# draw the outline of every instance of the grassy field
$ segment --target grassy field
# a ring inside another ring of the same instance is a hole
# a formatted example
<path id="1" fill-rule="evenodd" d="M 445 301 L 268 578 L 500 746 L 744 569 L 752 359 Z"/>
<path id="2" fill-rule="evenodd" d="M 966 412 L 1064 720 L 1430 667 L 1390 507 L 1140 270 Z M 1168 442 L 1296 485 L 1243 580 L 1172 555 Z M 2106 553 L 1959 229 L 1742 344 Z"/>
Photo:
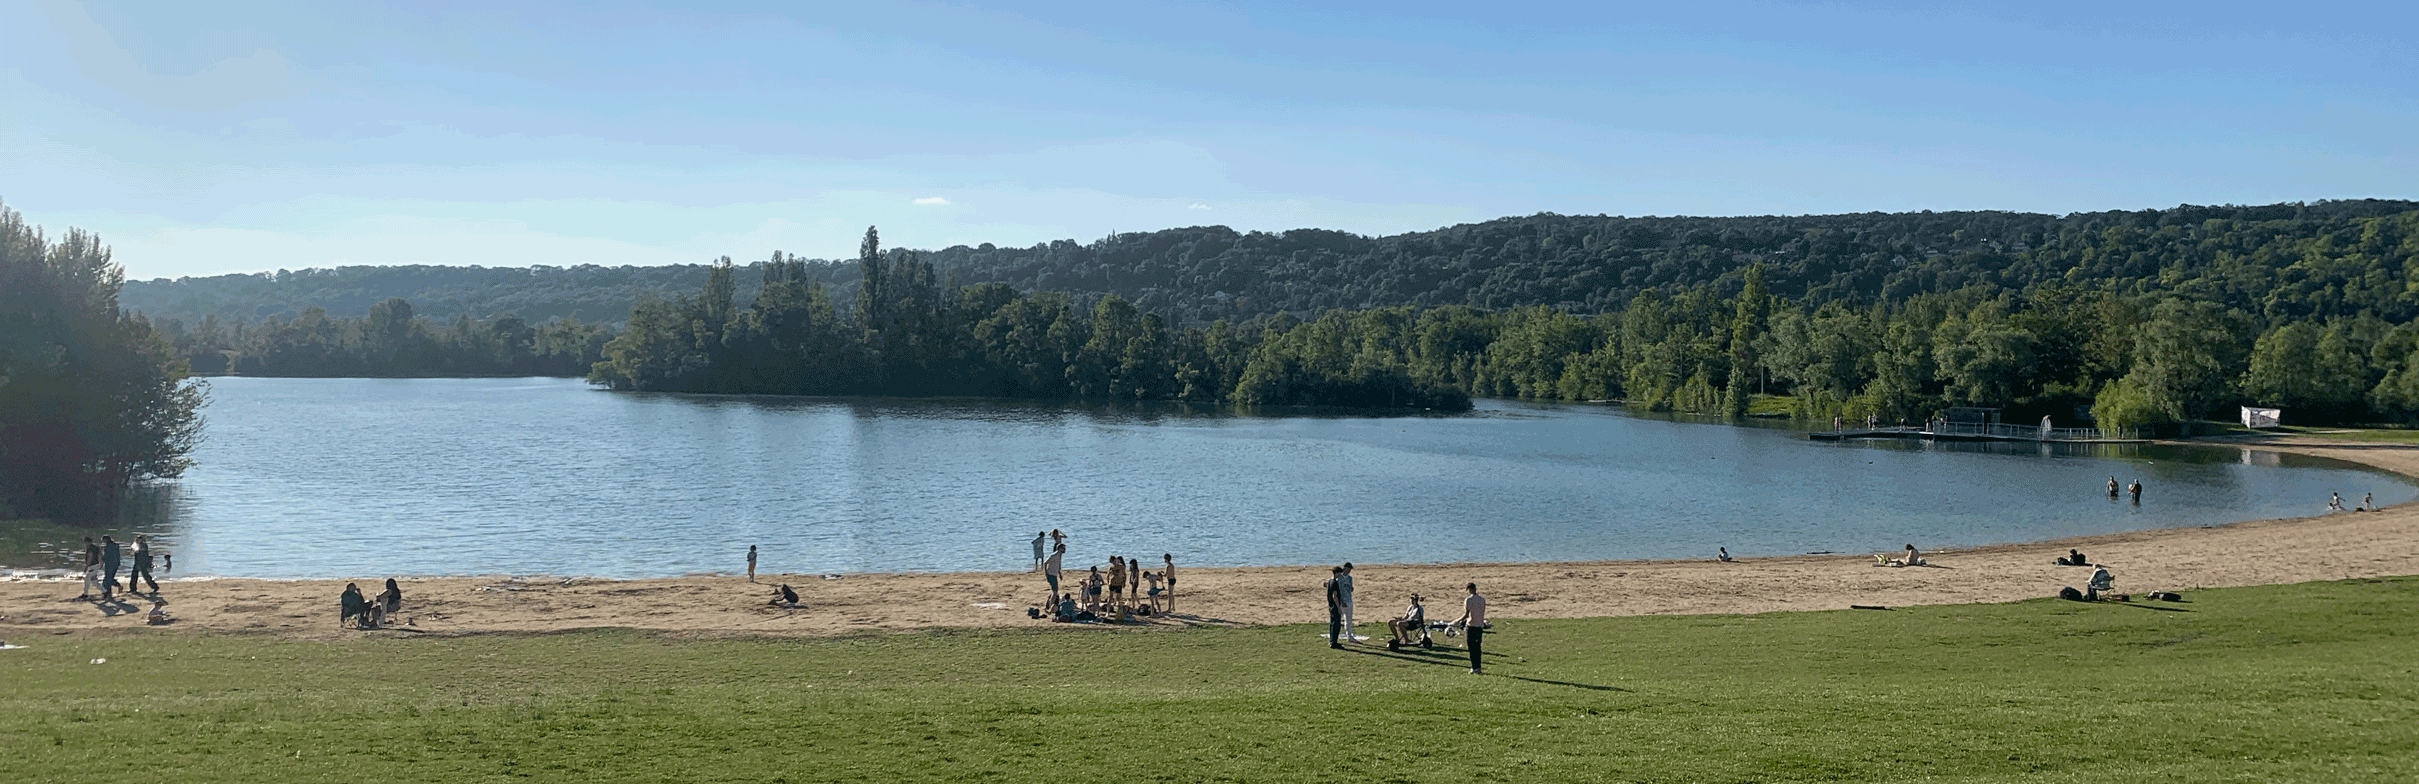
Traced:
<path id="1" fill-rule="evenodd" d="M 2158 606 L 2058 602 L 1726 616 L 1524 620 L 1508 605 L 1483 677 L 1467 674 L 1459 652 L 1329 651 L 1312 627 L 1148 631 L 1062 628 L 800 640 L 684 639 L 624 631 L 440 638 L 377 632 L 335 643 L 145 631 L 11 640 L 31 647 L 0 652 L 0 771 L 11 781 L 325 782 L 330 781 L 1218 781 L 1451 782 L 1488 781 L 2419 781 L 2419 577 L 2209 591 Z"/>

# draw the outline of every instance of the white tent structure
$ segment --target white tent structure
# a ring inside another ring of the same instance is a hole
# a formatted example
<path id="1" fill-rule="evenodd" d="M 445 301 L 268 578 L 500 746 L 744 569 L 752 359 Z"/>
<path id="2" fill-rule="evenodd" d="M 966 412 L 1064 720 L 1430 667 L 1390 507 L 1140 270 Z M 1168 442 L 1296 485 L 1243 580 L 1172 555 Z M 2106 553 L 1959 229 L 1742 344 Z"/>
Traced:
<path id="1" fill-rule="evenodd" d="M 2243 406 L 2241 410 L 2241 421 L 2244 426 L 2252 428 L 2272 428 L 2280 425 L 2281 415 L 2281 409 L 2275 408 L 2262 408 Z"/>

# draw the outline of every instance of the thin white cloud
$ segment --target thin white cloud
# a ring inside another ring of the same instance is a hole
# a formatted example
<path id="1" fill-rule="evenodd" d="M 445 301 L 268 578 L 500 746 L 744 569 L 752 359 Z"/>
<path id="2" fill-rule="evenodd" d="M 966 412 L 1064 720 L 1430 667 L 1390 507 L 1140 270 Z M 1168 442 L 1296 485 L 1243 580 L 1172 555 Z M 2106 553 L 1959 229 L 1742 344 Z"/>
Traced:
<path id="1" fill-rule="evenodd" d="M 1205 203 L 1195 202 L 1188 205 L 1186 209 L 1199 210 L 1207 210 L 1212 209 L 1211 206 Z"/>
<path id="2" fill-rule="evenodd" d="M 940 197 L 925 197 L 912 200 L 915 205 L 930 206 L 943 206 L 951 204 L 946 198 Z"/>

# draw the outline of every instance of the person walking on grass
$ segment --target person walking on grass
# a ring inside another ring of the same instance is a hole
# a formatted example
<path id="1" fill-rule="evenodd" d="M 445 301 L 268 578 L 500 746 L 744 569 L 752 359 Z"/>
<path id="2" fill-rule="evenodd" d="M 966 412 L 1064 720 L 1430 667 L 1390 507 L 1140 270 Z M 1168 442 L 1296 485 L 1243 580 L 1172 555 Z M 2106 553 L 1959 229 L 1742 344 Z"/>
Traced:
<path id="1" fill-rule="evenodd" d="M 758 560 L 758 549 L 756 545 L 751 545 L 746 555 L 746 568 L 748 581 L 752 583 L 756 582 L 756 572 Z"/>
<path id="2" fill-rule="evenodd" d="M 1339 640 L 1343 625 L 1343 612 L 1344 602 L 1341 592 L 1341 583 L 1344 578 L 1344 568 L 1339 566 L 1331 568 L 1331 578 L 1323 583 L 1328 615 L 1328 644 L 1331 649 L 1338 649 L 1342 647 Z"/>
<path id="3" fill-rule="evenodd" d="M 1456 623 L 1464 628 L 1471 666 L 1469 673 L 1482 675 L 1482 640 L 1488 624 L 1485 616 L 1486 600 L 1479 592 L 1473 581 L 1465 586 L 1469 594 L 1465 600 L 1465 613 Z"/>

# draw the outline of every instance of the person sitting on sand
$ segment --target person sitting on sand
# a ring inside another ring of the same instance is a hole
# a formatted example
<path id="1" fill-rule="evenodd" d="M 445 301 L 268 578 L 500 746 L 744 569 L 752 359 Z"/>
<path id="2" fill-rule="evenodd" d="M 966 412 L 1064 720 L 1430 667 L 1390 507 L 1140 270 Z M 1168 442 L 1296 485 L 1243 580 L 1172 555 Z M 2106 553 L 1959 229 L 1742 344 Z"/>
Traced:
<path id="1" fill-rule="evenodd" d="M 2077 550 L 2070 549 L 2070 554 L 2056 559 L 2055 564 L 2063 566 L 2086 566 L 2090 565 L 2085 556 Z"/>
<path id="2" fill-rule="evenodd" d="M 356 584 L 349 582 L 340 596 L 340 627 L 358 617 L 362 619 L 363 628 L 367 628 L 369 604 Z"/>
<path id="3" fill-rule="evenodd" d="M 799 598 L 794 589 L 789 584 L 781 584 L 774 592 L 774 597 L 767 603 L 771 605 L 785 608 L 794 609 L 798 607 Z"/>
<path id="4" fill-rule="evenodd" d="M 399 612 L 403 602 L 403 595 L 396 579 L 390 577 L 385 580 L 385 590 L 374 599 L 384 615 L 392 615 Z"/>
<path id="5" fill-rule="evenodd" d="M 146 617 L 146 624 L 151 625 L 166 625 L 174 620 L 165 609 L 166 602 L 162 599 L 154 598 L 152 607 Z"/>
<path id="6" fill-rule="evenodd" d="M 1077 612 L 1076 605 L 1072 594 L 1063 594 L 1056 604 L 1053 616 L 1053 622 L 1073 622 Z"/>
<path id="7" fill-rule="evenodd" d="M 1718 547 L 1717 562 L 1729 563 L 1733 561 L 1732 556 L 1727 553 L 1726 547 Z"/>
<path id="8" fill-rule="evenodd" d="M 1396 641 L 1404 643 L 1416 643 L 1419 632 L 1425 624 L 1424 607 L 1422 603 L 1422 597 L 1415 593 L 1410 596 L 1410 603 L 1403 615 L 1389 621 L 1388 625 Z"/>
<path id="9" fill-rule="evenodd" d="M 1911 543 L 1906 545 L 1900 558 L 1892 559 L 1882 555 L 1876 554 L 1876 566 L 1902 567 L 1919 566 L 1929 565 L 1922 557 L 1920 552 Z"/>

